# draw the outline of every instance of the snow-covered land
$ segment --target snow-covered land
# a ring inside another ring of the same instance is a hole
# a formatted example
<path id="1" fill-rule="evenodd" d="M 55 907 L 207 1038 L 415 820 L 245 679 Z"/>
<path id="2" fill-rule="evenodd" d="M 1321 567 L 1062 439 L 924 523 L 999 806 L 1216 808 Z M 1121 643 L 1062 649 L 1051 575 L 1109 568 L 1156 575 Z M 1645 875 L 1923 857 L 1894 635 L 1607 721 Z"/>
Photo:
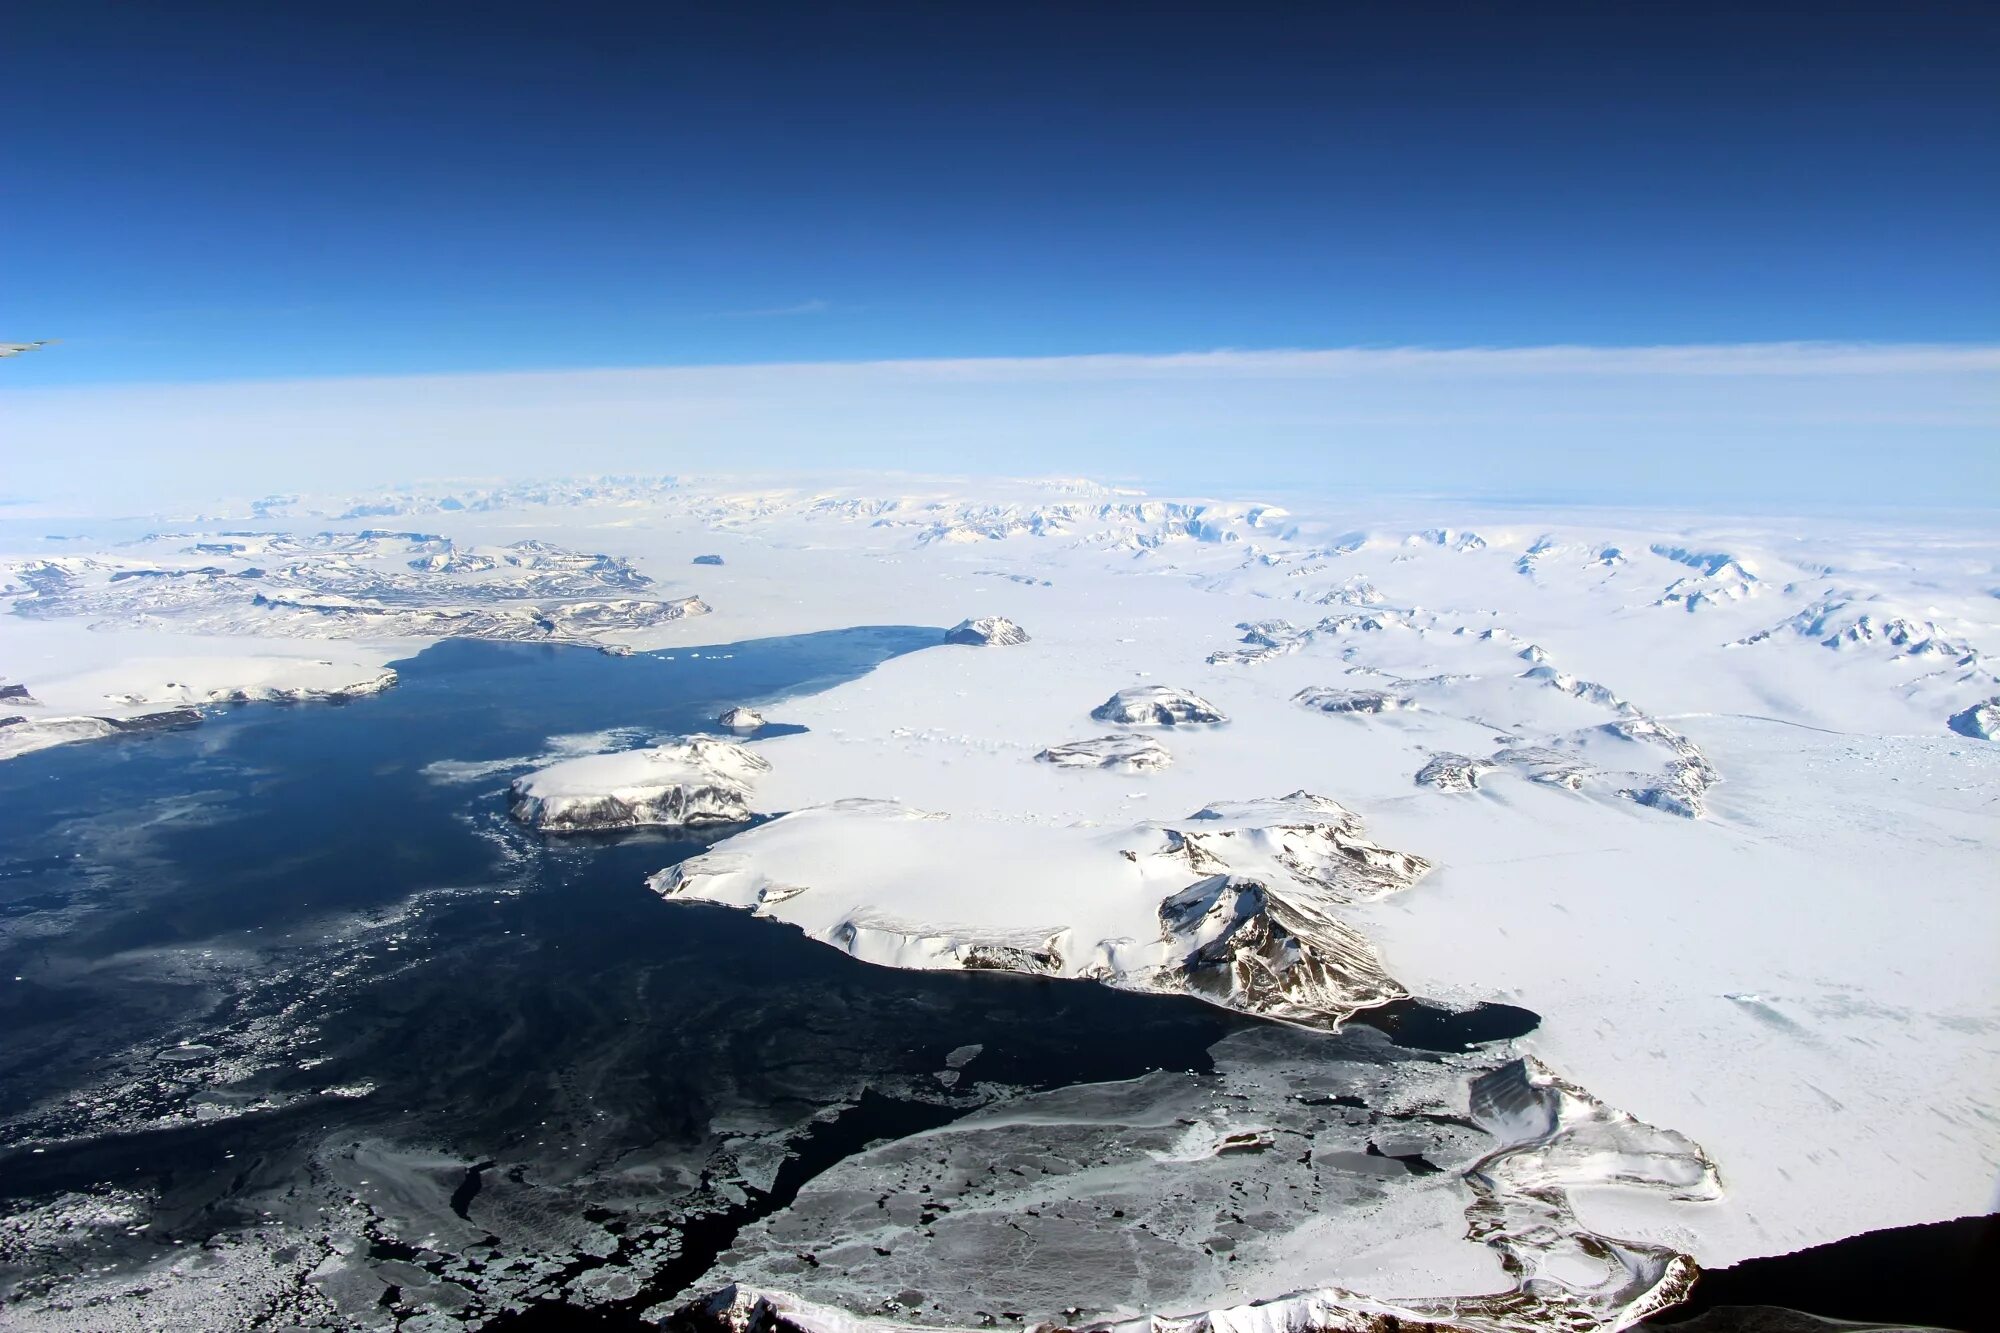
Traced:
<path id="1" fill-rule="evenodd" d="M 364 527 L 353 531 L 165 531 L 103 550 L 82 551 L 74 541 L 36 543 L 61 550 L 0 559 L 0 613 L 8 617 L 0 655 L 0 759 L 56 744 L 199 720 L 202 708 L 243 702 L 339 700 L 388 688 L 396 679 L 386 665 L 443 636 L 579 644 L 625 652 L 623 636 L 706 612 L 698 596 L 658 596 L 653 579 L 622 559 L 570 550 L 533 537 L 486 545 L 461 545 L 439 535 Z"/>
<path id="2" fill-rule="evenodd" d="M 1003 651 L 919 651 L 785 707 L 803 731 L 756 742 L 762 769 L 651 780 L 645 751 L 543 769 L 532 798 L 636 813 L 704 785 L 735 810 L 786 812 L 654 877 L 665 911 L 690 900 L 745 908 L 875 964 L 1009 969 L 1175 993 L 1315 1028 L 1395 996 L 1532 1008 L 1542 1025 L 1481 1065 L 1455 1065 L 1423 1105 L 1478 1129 L 1438 1176 L 1372 1211 L 1365 1236 L 1307 1216 L 1276 1222 L 1256 1262 L 1091 1307 L 1165 1316 L 1176 1333 L 1339 1327 L 1378 1314 L 1484 1329 L 1616 1327 L 1672 1295 L 1687 1269 L 1988 1209 L 2000 1168 L 2000 982 L 1993 967 L 1999 803 L 2000 526 L 1888 518 L 1757 519 L 1445 505 L 1167 500 L 1080 482 L 834 481 L 789 484 L 630 480 L 402 491 L 333 501 L 276 497 L 150 543 L 23 549 L 5 564 L 0 679 L 42 702 L 0 699 L 0 715 L 117 716 L 119 695 L 199 708 L 164 682 L 227 692 L 323 663 L 328 687 L 367 680 L 429 638 L 461 634 L 648 650 L 873 624 L 956 627 L 970 609 L 1035 630 Z M 714 1317 L 743 1326 L 761 1308 L 820 1330 L 897 1321 L 781 1240 L 725 1258 Z M 912 1219 L 894 1235 L 896 1282 L 951 1264 Z M 799 1201 L 837 1220 L 841 1195 Z M 366 535 L 384 520 L 423 534 Z"/>
<path id="3" fill-rule="evenodd" d="M 198 722 L 203 709 L 252 702 L 339 702 L 392 687 L 398 678 L 386 663 L 405 654 L 385 647 L 305 642 L 243 644 L 232 641 L 175 633 L 91 634 L 73 622 L 30 624 L 0 621 L 0 652 L 5 654 L 0 681 L 0 760 L 55 745 Z"/>
<path id="4" fill-rule="evenodd" d="M 662 745 L 563 760 L 515 779 L 510 788 L 510 813 L 522 823 L 547 832 L 578 832 L 652 826 L 695 826 L 746 822 L 755 816 L 750 806 L 755 781 L 771 767 L 766 760 L 740 744 L 714 737 L 694 736 Z"/>
<path id="5" fill-rule="evenodd" d="M 1373 844 L 1355 815 L 1329 799 L 1296 791 L 1282 798 L 1210 805 L 1177 820 L 1118 827 L 1023 828 L 1017 821 L 930 812 L 894 802 L 856 798 L 796 811 L 654 876 L 653 887 L 664 896 L 720 902 L 776 916 L 866 961 L 911 968 L 993 968 L 1096 980 L 1133 989 L 1187 991 L 1235 1009 L 1312 1025 L 1336 1024 L 1355 1010 L 1403 996 L 1366 939 L 1340 919 L 1339 909 L 1405 890 L 1431 868 L 1424 859 Z M 937 890 L 940 875 L 952 885 L 948 908 Z"/>

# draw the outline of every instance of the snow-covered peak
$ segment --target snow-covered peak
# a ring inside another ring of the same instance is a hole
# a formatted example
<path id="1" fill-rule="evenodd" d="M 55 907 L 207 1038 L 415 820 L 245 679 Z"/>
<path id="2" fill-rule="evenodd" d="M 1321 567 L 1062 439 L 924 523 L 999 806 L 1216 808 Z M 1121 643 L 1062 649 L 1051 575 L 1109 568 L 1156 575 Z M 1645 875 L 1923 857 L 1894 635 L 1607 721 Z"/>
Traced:
<path id="1" fill-rule="evenodd" d="M 1980 657 L 1973 645 L 1932 620 L 1879 599 L 1835 596 L 1817 601 L 1777 625 L 1738 641 L 1740 647 L 1762 643 L 1785 631 L 1816 642 L 1822 647 L 1840 651 L 1871 647 L 1900 655 L 1972 664 Z"/>
<path id="2" fill-rule="evenodd" d="M 1649 549 L 1655 555 L 1699 571 L 1705 577 L 1745 584 L 1754 584 L 1759 580 L 1750 562 L 1727 552 L 1692 549 L 1685 546 L 1665 542 L 1652 544 Z"/>
<path id="3" fill-rule="evenodd" d="M 997 615 L 964 619 L 948 631 L 945 636 L 946 643 L 979 646 L 1001 646 L 1022 644 L 1031 641 L 1028 632 L 1011 620 Z"/>
<path id="4" fill-rule="evenodd" d="M 1403 544 L 1410 547 L 1430 546 L 1460 552 L 1484 551 L 1489 543 L 1479 533 L 1438 526 L 1411 534 L 1404 539 Z"/>

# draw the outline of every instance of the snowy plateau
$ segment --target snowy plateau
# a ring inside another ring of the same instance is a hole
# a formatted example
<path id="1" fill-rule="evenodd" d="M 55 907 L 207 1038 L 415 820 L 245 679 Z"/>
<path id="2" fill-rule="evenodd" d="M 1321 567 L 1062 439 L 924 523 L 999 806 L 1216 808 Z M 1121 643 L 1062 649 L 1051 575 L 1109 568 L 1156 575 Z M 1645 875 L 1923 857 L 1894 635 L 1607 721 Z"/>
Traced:
<path id="1" fill-rule="evenodd" d="M 1877 518 L 1727 518 L 1389 501 L 1163 499 L 1080 481 L 618 479 L 254 500 L 122 541 L 15 537 L 0 555 L 0 758 L 176 725 L 246 703 L 356 698 L 396 684 L 389 665 L 444 637 L 665 652 L 855 626 L 936 626 L 937 644 L 783 705 L 784 734 L 751 737 L 777 699 L 751 699 L 718 722 L 736 737 L 661 737 L 535 767 L 504 797 L 514 817 L 544 832 L 705 824 L 728 835 L 648 880 L 664 911 L 740 909 L 873 965 L 1013 971 L 1199 1000 L 1271 1023 L 1334 1031 L 1359 1012 L 1410 997 L 1457 1009 L 1506 1002 L 1541 1016 L 1529 1035 L 1420 1063 L 1384 1055 L 1364 1088 L 1259 1053 L 1254 1026 L 1223 1044 L 1214 1099 L 1164 1075 L 1037 1094 L 853 1156 L 736 1239 L 686 1310 L 730 1328 L 974 1327 L 983 1308 L 883 1308 L 883 1288 L 928 1291 L 995 1261 L 1004 1219 L 1034 1217 L 1049 1317 L 1167 1333 L 1621 1328 L 1681 1298 L 1698 1268 L 1991 1209 L 2000 1168 L 2000 741 L 2000 528 Z M 1153 1286 L 1112 1287 L 1079 1201 L 1107 1199 L 1160 1225 L 1117 1242 L 1172 1250 Z M 1351 1173 L 1351 1208 L 1287 1208 L 1301 1160 Z M 1210 1196 L 1237 1210 L 1223 1265 L 1210 1231 L 1171 1239 L 1173 1210 Z M 1034 1186 L 974 1197 L 966 1165 L 1038 1155 Z M 875 1204 L 886 1189 L 960 1204 L 921 1221 Z M 1343 1098 L 1374 1116 L 1307 1125 L 1299 1110 Z M 851 1264 L 799 1259 L 850 1236 Z"/>

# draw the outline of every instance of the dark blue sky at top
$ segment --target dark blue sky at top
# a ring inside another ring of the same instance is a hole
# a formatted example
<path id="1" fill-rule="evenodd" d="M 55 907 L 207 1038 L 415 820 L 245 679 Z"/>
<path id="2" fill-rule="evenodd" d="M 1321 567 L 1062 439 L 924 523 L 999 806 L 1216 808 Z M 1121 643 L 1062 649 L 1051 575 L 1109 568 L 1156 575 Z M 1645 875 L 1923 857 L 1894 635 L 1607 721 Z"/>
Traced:
<path id="1" fill-rule="evenodd" d="M 1389 344 L 1633 343 L 1794 339 L 1968 341 L 2000 336 L 2000 5 L 808 5 L 102 4 L 16 5 L 0 31 L 7 238 L 0 250 L 0 338 L 63 338 L 61 346 L 5 363 L 13 384 L 600 365 Z"/>

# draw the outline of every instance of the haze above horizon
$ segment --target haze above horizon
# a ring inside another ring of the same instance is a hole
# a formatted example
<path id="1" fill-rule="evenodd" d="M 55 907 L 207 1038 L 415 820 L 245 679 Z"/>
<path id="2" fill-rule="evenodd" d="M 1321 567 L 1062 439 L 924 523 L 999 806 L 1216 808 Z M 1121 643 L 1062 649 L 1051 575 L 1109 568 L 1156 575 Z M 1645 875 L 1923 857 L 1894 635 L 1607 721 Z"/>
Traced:
<path id="1" fill-rule="evenodd" d="M 88 1 L 16 14 L 1 61 L 15 112 L 8 175 L 23 206 L 0 265 L 0 338 L 62 340 L 0 363 L 0 428 L 42 459 L 85 460 L 147 485 L 160 454 L 195 447 L 289 485 L 251 443 L 320 448 L 344 430 L 393 457 L 399 409 L 433 473 L 485 462 L 494 374 L 566 372 L 561 394 L 530 377 L 508 389 L 548 445 L 602 466 L 687 470 L 718 450 L 771 466 L 877 465 L 883 455 L 956 471 L 1009 451 L 1177 485 L 1227 451 L 1253 484 L 1313 458 L 1393 454 L 1407 484 L 1573 489 L 1580 460 L 1622 449 L 1745 456 L 1742 487 L 1717 476 L 1682 492 L 1916 500 L 1993 493 L 2000 279 L 1988 232 L 2000 209 L 2000 172 L 1979 169 L 2000 136 L 2000 18 L 1985 6 L 1013 6 L 353 5 L 331 11 L 225 3 L 167 8 Z M 1614 365 L 1628 348 L 1723 348 L 1765 359 L 1799 343 L 1883 349 L 1901 369 L 1833 362 L 1788 374 L 1557 371 L 1508 350 L 1574 347 Z M 1211 354 L 1222 347 L 1265 362 L 1297 347 L 1361 360 L 1263 394 Z M 1674 483 L 1673 468 L 1585 470 L 1582 489 L 1609 497 Z M 975 392 L 941 387 L 950 366 L 998 359 L 1042 367 Z M 1479 360 L 1413 375 L 1394 358 L 1401 349 L 1478 349 Z M 635 368 L 647 401 L 591 399 L 605 368 Z M 415 376 L 465 391 L 409 406 L 379 378 Z M 854 363 L 929 363 L 918 391 Z M 605 423 L 606 439 L 548 436 L 563 421 Z M 502 430 L 500 452 L 532 456 L 534 438 Z M 39 461 L 12 485 L 52 494 Z M 1498 449 L 1509 465 L 1468 471 L 1465 458 Z"/>

